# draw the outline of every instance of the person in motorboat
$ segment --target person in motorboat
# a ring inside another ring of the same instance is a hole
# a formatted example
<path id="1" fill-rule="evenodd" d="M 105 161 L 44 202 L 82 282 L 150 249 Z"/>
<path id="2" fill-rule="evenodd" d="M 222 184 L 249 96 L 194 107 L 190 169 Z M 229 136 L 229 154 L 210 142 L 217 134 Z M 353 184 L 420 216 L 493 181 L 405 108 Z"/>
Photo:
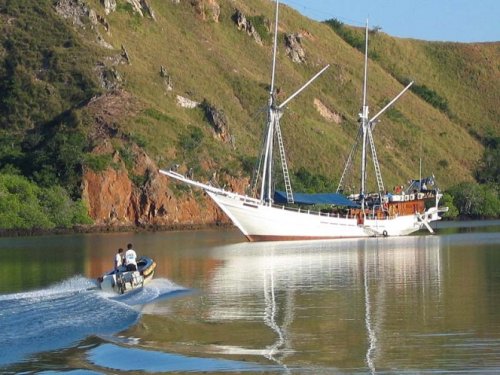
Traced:
<path id="1" fill-rule="evenodd" d="M 127 250 L 125 253 L 125 258 L 124 256 L 126 270 L 129 271 L 136 271 L 137 269 L 137 260 L 136 262 L 137 256 L 137 255 L 134 249 L 133 251 L 133 246 L 130 242 L 127 246 Z"/>
<path id="2" fill-rule="evenodd" d="M 122 266 L 124 262 L 123 252 L 123 248 L 119 248 L 115 256 L 114 265 L 115 272 L 118 272 L 123 270 Z"/>
<path id="3" fill-rule="evenodd" d="M 115 292 L 120 294 L 140 288 L 153 279 L 156 266 L 154 260 L 146 256 L 137 259 L 136 254 L 132 247 L 132 244 L 128 244 L 127 248 L 128 248 L 123 259 L 123 264 L 106 273 L 97 279 L 98 287 L 103 290 Z M 118 263 L 120 254 L 123 254 L 120 248 L 115 256 L 115 267 Z"/>

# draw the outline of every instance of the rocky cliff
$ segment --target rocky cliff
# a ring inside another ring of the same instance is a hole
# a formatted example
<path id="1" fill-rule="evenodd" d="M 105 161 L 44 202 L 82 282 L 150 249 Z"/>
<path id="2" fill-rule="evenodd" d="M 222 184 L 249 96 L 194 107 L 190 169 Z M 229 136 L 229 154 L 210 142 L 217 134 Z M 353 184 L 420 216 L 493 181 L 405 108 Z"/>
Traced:
<path id="1" fill-rule="evenodd" d="M 131 181 L 125 168 L 119 169 L 109 168 L 104 171 L 98 172 L 89 170 L 84 173 L 83 180 L 83 196 L 88 203 L 90 215 L 95 221 L 95 225 L 128 226 L 155 227 L 173 227 L 224 224 L 229 222 L 213 204 L 208 197 L 204 195 L 197 199 L 193 197 L 194 193 L 188 190 L 181 195 L 173 192 L 166 177 L 158 173 L 158 167 L 142 152 L 138 150 L 136 163 L 144 168 L 147 179 L 146 183 L 139 188 Z M 119 156 L 117 156 L 117 162 L 121 164 Z"/>
<path id="2" fill-rule="evenodd" d="M 90 101 L 86 108 L 94 120 L 93 129 L 90 135 L 94 145 L 92 155 L 112 155 L 112 161 L 106 169 L 97 171 L 85 167 L 82 180 L 82 198 L 87 202 L 90 216 L 97 226 L 107 226 L 174 227 L 227 224 L 230 222 L 205 194 L 180 187 L 169 181 L 167 177 L 159 173 L 159 167 L 140 146 L 132 142 L 126 142 L 131 148 L 121 151 L 127 154 L 127 163 L 120 151 L 115 150 L 113 143 L 127 141 L 127 136 L 118 129 L 117 125 L 125 115 L 132 115 L 138 111 L 139 103 L 131 94 L 124 90 L 107 91 L 106 93 Z M 237 179 L 223 175 L 220 179 L 230 190 L 243 192 L 248 183 L 248 179 Z M 187 172 L 185 166 L 180 166 L 180 171 Z"/>

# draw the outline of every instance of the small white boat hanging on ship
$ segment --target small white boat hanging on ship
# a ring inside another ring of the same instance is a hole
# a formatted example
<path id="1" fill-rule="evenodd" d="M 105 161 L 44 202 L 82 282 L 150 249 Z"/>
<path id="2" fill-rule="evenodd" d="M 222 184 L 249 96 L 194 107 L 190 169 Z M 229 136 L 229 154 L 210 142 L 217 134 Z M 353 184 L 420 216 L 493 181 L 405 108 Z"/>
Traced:
<path id="1" fill-rule="evenodd" d="M 304 194 L 293 192 L 289 175 L 279 121 L 283 113 L 285 105 L 303 90 L 329 67 L 324 68 L 303 86 L 281 104 L 277 103 L 275 93 L 275 75 L 279 2 L 276 0 L 276 15 L 274 31 L 273 65 L 269 97 L 267 123 L 264 145 L 257 170 L 259 178 L 255 182 L 252 196 L 239 194 L 196 181 L 170 170 L 160 170 L 161 173 L 184 183 L 203 189 L 232 221 L 249 241 L 303 240 L 384 236 L 401 236 L 408 235 L 425 227 L 433 234 L 429 223 L 440 219 L 439 214 L 447 211 L 447 207 L 438 207 L 441 196 L 433 177 L 412 180 L 408 187 L 403 190 L 389 194 L 385 191 L 375 148 L 372 132 L 380 115 L 384 112 L 411 87 L 412 82 L 370 120 L 367 102 L 368 28 L 366 28 L 365 61 L 362 111 L 359 115 L 360 126 L 355 144 L 347 161 L 336 193 Z M 361 156 L 360 189 L 358 194 L 347 197 L 340 194 L 346 174 L 352 166 L 355 151 L 361 142 Z M 366 170 L 368 149 L 370 149 L 379 191 L 370 194 L 366 192 Z M 285 192 L 275 191 L 273 152 L 276 148 L 280 150 L 280 158 Z M 343 209 L 326 212 L 318 210 L 314 211 L 304 208 L 315 204 L 328 205 Z M 260 194 L 257 194 L 257 182 L 260 182 Z"/>

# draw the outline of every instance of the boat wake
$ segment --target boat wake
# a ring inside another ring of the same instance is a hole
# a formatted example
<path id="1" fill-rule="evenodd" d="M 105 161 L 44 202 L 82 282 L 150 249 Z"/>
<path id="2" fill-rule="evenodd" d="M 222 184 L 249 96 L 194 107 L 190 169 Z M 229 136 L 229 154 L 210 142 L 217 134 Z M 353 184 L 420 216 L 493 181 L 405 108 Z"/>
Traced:
<path id="1" fill-rule="evenodd" d="M 172 294 L 188 290 L 167 279 L 161 278 L 152 280 L 142 288 L 120 295 L 105 293 L 101 294 L 108 296 L 112 299 L 130 306 L 138 306 L 142 307 L 147 304 L 170 297 Z"/>
<path id="2" fill-rule="evenodd" d="M 166 279 L 155 279 L 143 288 L 122 296 L 110 295 L 96 289 L 96 282 L 81 276 L 76 276 L 45 289 L 5 295 L 0 295 L 0 324 L 2 331 L 0 338 L 0 366 L 28 360 L 30 356 L 37 353 L 65 348 L 91 335 L 110 335 L 115 334 L 133 325 L 140 317 L 143 306 L 159 299 L 164 299 L 173 293 L 186 289 L 177 285 Z"/>

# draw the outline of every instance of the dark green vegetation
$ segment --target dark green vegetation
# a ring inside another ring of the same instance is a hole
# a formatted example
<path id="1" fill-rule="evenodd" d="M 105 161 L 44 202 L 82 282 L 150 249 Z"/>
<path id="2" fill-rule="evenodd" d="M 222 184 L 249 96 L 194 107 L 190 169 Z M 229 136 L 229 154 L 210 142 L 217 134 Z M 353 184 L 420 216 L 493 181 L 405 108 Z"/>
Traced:
<path id="1" fill-rule="evenodd" d="M 0 229 L 30 229 L 34 228 L 49 229 L 57 227 L 60 228 L 66 228 L 71 227 L 77 224 L 90 224 L 91 222 L 87 213 L 87 209 L 81 200 L 73 201 L 64 188 L 56 185 L 45 188 L 40 187 L 22 176 L 2 173 L 0 176 Z"/>
<path id="2" fill-rule="evenodd" d="M 83 26 L 76 26 L 55 13 L 55 0 L 0 0 L 0 172 L 6 180 L 30 185 L 32 217 L 44 218 L 37 221 L 27 221 L 26 207 L 12 206 L 0 228 L 69 226 L 89 220 L 82 214 L 81 191 L 82 173 L 87 168 L 97 171 L 121 167 L 113 162 L 112 155 L 117 152 L 135 184 L 141 186 L 146 177 L 134 175 L 134 157 L 129 146 L 138 145 L 162 168 L 176 163 L 192 168 L 197 178 L 208 181 L 214 171 L 234 177 L 248 176 L 258 154 L 264 118 L 256 115 L 266 105 L 271 59 L 271 41 L 268 22 L 273 19 L 273 3 L 261 0 L 239 1 L 220 0 L 221 12 L 218 22 L 202 18 L 190 2 L 150 1 L 158 21 L 138 16 L 129 5 L 119 0 L 117 10 L 106 17 L 111 33 L 106 33 L 103 26 L 91 26 L 89 19 L 83 19 Z M 467 186 L 479 186 L 478 191 L 484 192 L 484 202 L 493 208 L 498 201 L 499 129 L 498 88 L 500 84 L 499 43 L 479 44 L 435 43 L 393 38 L 381 32 L 370 32 L 369 102 L 373 115 L 410 80 L 415 80 L 411 93 L 406 94 L 382 119 L 375 132 L 379 161 L 388 187 L 418 175 L 419 159 L 423 158 L 424 174 L 434 173 L 442 188 L 450 191 L 459 214 L 478 216 L 498 216 L 498 210 L 474 211 L 460 203 Z M 282 120 L 283 135 L 296 188 L 308 191 L 329 190 L 336 187 L 344 161 L 356 134 L 363 66 L 364 32 L 332 20 L 322 24 L 308 20 L 286 7 L 282 7 L 277 82 L 281 102 L 328 62 L 333 66 L 307 90 L 289 104 Z M 124 105 L 107 125 L 112 151 L 98 154 L 90 152 L 104 139 L 94 136 L 98 117 L 89 109 L 88 102 L 105 91 L 99 83 L 96 67 L 109 57 L 119 55 L 122 44 L 127 49 L 132 64 L 117 64 L 116 69 L 122 78 L 122 88 L 138 102 L 133 111 Z M 177 94 L 201 102 L 208 102 L 226 114 L 229 132 L 234 142 L 222 142 L 215 136 L 202 108 L 188 109 L 177 106 Z M 302 43 L 306 53 L 306 64 L 293 64 L 286 54 L 282 38 L 285 33 L 303 33 Z M 237 7 L 254 24 L 265 45 L 261 47 L 243 31 L 238 31 L 232 19 Z M 50 195 L 59 193 L 71 213 L 59 221 L 50 216 Z M 340 124 L 326 121 L 314 107 L 315 98 L 343 118 Z M 159 73 L 161 65 L 165 67 L 171 79 L 173 90 L 168 92 Z M 102 16 L 105 12 L 99 0 L 86 0 L 86 4 Z M 96 29 L 115 50 L 109 50 L 97 44 Z M 5 181 L 2 191 L 17 195 Z"/>
<path id="3" fill-rule="evenodd" d="M 488 137 L 483 140 L 485 147 L 484 154 L 477 169 L 475 171 L 476 182 L 469 183 L 465 182 L 460 183 L 451 187 L 449 192 L 453 199 L 451 206 L 455 207 L 457 211 L 455 217 L 461 215 L 465 217 L 484 218 L 500 218 L 500 146 L 499 148 L 500 137 Z M 449 212 L 449 217 L 453 217 L 453 212 Z"/>
<path id="4" fill-rule="evenodd" d="M 329 20 L 323 21 L 328 25 L 344 40 L 353 47 L 360 51 L 360 52 L 364 53 L 365 45 L 365 36 L 363 32 L 344 25 L 345 24 L 336 19 L 331 19 Z"/>
<path id="5" fill-rule="evenodd" d="M 476 170 L 476 179 L 479 183 L 486 184 L 500 184 L 500 135 L 495 137 L 486 137 L 483 141 L 485 148 L 484 154 L 479 166 Z"/>
<path id="6" fill-rule="evenodd" d="M 42 228 L 67 227 L 77 224 L 89 223 L 89 218 L 80 200 L 80 185 L 83 162 L 89 149 L 86 125 L 82 108 L 91 97 L 99 93 L 93 69 L 95 57 L 68 25 L 56 15 L 51 1 L 9 1 L 1 0 L 0 5 L 0 157 L 1 220 L 0 228 Z"/>
<path id="7" fill-rule="evenodd" d="M 469 218 L 496 218 L 500 217 L 500 156 L 499 137 L 486 137 L 483 141 L 485 147 L 484 154 L 478 166 L 475 170 L 475 181 L 469 182 L 460 182 L 451 186 L 443 198 L 443 204 L 450 208 L 449 212 L 445 214 L 445 218 L 454 218 L 458 217 Z"/>

